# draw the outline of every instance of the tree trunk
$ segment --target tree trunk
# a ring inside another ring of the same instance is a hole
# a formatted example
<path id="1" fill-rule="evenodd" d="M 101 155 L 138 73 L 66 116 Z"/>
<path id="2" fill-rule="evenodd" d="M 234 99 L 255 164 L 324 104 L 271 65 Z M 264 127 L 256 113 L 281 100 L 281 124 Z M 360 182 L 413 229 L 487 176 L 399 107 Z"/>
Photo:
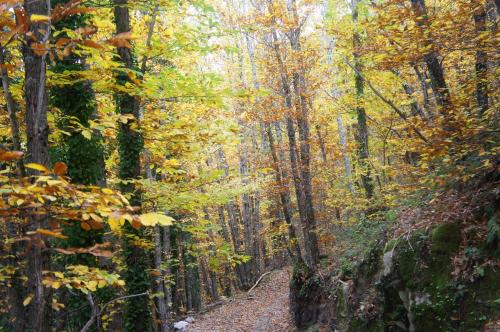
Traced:
<path id="1" fill-rule="evenodd" d="M 129 94 L 121 92 L 116 94 L 116 104 L 121 115 L 133 115 L 126 123 L 119 122 L 118 147 L 120 160 L 119 169 L 119 178 L 130 182 L 119 185 L 122 192 L 132 194 L 130 204 L 141 207 L 141 199 L 140 194 L 131 181 L 140 177 L 140 154 L 143 148 L 143 142 L 140 132 L 132 127 L 138 124 L 139 119 L 139 105 L 135 97 Z M 125 262 L 127 266 L 124 277 L 129 295 L 147 292 L 150 283 L 147 271 L 148 267 L 147 256 L 143 249 L 136 246 L 130 238 L 125 237 L 124 248 Z M 149 306 L 147 297 L 140 297 L 127 299 L 125 315 L 125 329 L 129 331 L 147 331 L 151 326 Z M 114 0 L 114 15 L 117 34 L 130 32 L 130 15 L 127 0 Z M 121 61 L 126 69 L 134 69 L 134 61 L 132 50 L 126 47 L 119 47 L 117 51 Z M 142 237 L 142 230 L 137 230 L 126 224 L 125 231 L 134 236 Z M 123 85 L 131 80 L 126 73 L 119 73 L 117 79 L 118 83 Z"/>
<path id="2" fill-rule="evenodd" d="M 211 270 L 209 265 L 202 257 L 202 268 L 205 268 L 207 276 L 205 282 L 208 290 L 208 294 L 214 302 L 219 300 L 219 296 L 217 288 L 217 274 Z M 216 249 L 213 243 L 214 239 L 214 235 L 212 229 L 207 230 L 209 241 L 211 242 L 208 248 L 209 250 L 209 257 L 214 255 L 216 253 Z M 210 223 L 210 216 L 207 208 L 204 208 L 205 220 Z"/>
<path id="3" fill-rule="evenodd" d="M 488 56 L 486 52 L 483 48 L 480 42 L 475 46 L 477 47 L 476 54 L 475 70 L 476 72 L 476 96 L 477 104 L 479 111 L 479 116 L 482 116 L 488 108 L 488 93 L 487 78 L 486 76 L 488 68 Z M 477 36 L 486 31 L 486 18 L 487 20 L 486 12 L 483 6 L 479 5 L 475 11 L 473 16 L 474 18 L 475 28 Z"/>
<path id="4" fill-rule="evenodd" d="M 8 75 L 8 71 L 5 66 L 5 56 L 8 50 L 0 45 L 0 72 L 5 101 L 6 101 L 6 106 L 9 118 L 9 122 L 11 130 L 12 136 L 12 146 L 13 150 L 18 151 L 22 151 L 21 142 L 19 131 L 19 125 L 18 120 L 16 115 L 18 107 L 10 91 L 10 80 Z M 22 158 L 17 161 L 17 170 L 18 174 L 22 177 L 26 175 L 24 164 Z"/>
<path id="5" fill-rule="evenodd" d="M 288 186 L 283 182 L 283 178 L 282 173 L 280 166 L 280 161 L 277 154 L 274 139 L 270 125 L 266 123 L 266 130 L 269 143 L 271 151 L 273 162 L 273 167 L 275 171 L 275 175 L 276 181 L 279 187 L 279 195 L 284 218 L 288 229 L 288 245 L 291 255 L 291 259 L 301 259 L 301 254 L 296 235 L 294 227 L 292 223 L 292 213 L 290 196 Z"/>
<path id="6" fill-rule="evenodd" d="M 426 111 L 429 118 L 432 118 L 433 116 L 430 105 L 430 100 L 428 92 L 429 88 L 428 87 L 427 81 L 426 74 L 421 71 L 417 65 L 412 65 L 413 68 L 420 84 L 421 89 L 422 93 L 423 106 Z"/>
<path id="7" fill-rule="evenodd" d="M 23 53 L 25 73 L 25 84 L 24 88 L 26 105 L 25 119 L 27 135 L 27 151 L 26 160 L 31 163 L 36 163 L 49 166 L 48 136 L 49 132 L 47 117 L 46 70 L 46 55 L 36 54 L 32 48 L 32 44 L 37 43 L 45 44 L 49 39 L 51 28 L 51 21 L 47 22 L 31 22 L 29 29 L 32 36 L 27 36 L 23 48 Z M 27 308 L 26 319 L 26 330 L 41 332 L 50 330 L 51 292 L 44 287 L 42 283 L 43 278 L 42 271 L 50 269 L 50 250 L 46 248 L 49 242 L 43 242 L 41 235 L 37 234 L 31 237 L 31 241 L 26 254 L 28 266 L 27 296 L 33 297 Z M 27 17 L 34 15 L 51 16 L 50 1 L 46 0 L 32 0 L 23 2 Z M 29 231 L 33 231 L 40 227 L 43 228 L 47 220 L 47 215 L 32 215 L 30 219 Z"/>
<path id="8" fill-rule="evenodd" d="M 191 248 L 193 244 L 191 236 L 188 232 L 182 231 L 182 259 L 184 263 L 184 269 L 185 267 L 184 276 L 184 286 L 185 284 L 184 290 L 186 294 L 186 308 L 187 312 L 195 311 L 199 311 L 201 307 L 201 303 L 200 280 L 198 267 L 196 263 L 196 258 L 193 254 L 193 249 Z"/>
<path id="9" fill-rule="evenodd" d="M 242 253 L 241 247 L 242 243 L 241 242 L 238 221 L 237 216 L 236 207 L 233 201 L 229 201 L 226 205 L 226 207 L 228 214 L 228 220 L 229 228 L 234 249 L 236 254 L 241 255 Z M 224 170 L 225 176 L 229 175 L 229 169 L 224 152 L 220 146 L 216 154 L 218 166 L 219 169 Z M 240 288 L 244 288 L 248 287 L 246 280 L 246 272 L 244 267 L 242 264 L 238 264 L 235 269 L 236 269 L 237 278 Z M 221 216 L 220 212 L 218 216 Z M 224 213 L 221 214 L 224 216 Z"/>
<path id="10" fill-rule="evenodd" d="M 369 161 L 369 143 L 366 113 L 364 106 L 364 81 L 360 73 L 362 72 L 362 66 L 359 51 L 361 44 L 361 38 L 358 32 L 355 29 L 353 36 L 353 53 L 355 72 L 356 108 L 357 120 L 357 132 L 355 136 L 358 144 L 358 156 L 362 182 L 365 192 L 367 198 L 371 198 L 373 195 L 374 186 L 371 177 L 371 167 Z M 355 25 L 358 20 L 358 5 L 360 0 L 353 1 L 352 18 Z"/>
<path id="11" fill-rule="evenodd" d="M 429 73 L 431 82 L 431 86 L 436 97 L 436 101 L 438 105 L 445 109 L 451 106 L 450 94 L 446 83 L 442 66 L 439 60 L 440 56 L 438 50 L 434 47 L 433 42 L 431 37 L 428 37 L 424 42 L 424 47 L 426 48 L 430 47 L 430 50 L 424 54 L 424 60 L 427 66 Z M 425 0 L 411 0 L 412 9 L 417 19 L 416 25 L 424 29 L 429 29 L 429 25 L 426 7 L 425 4 Z M 445 115 L 448 113 L 442 109 L 441 112 Z"/>
<path id="12" fill-rule="evenodd" d="M 307 265 L 313 269 L 316 263 L 315 258 L 316 254 L 313 249 L 318 247 L 315 244 L 315 234 L 309 232 L 310 227 L 308 220 L 308 208 L 306 204 L 306 197 L 299 167 L 297 145 L 295 129 L 295 125 L 291 116 L 293 112 L 292 95 L 288 78 L 279 48 L 279 42 L 276 31 L 274 29 L 272 33 L 275 55 L 279 65 L 281 82 L 285 105 L 289 113 L 286 117 L 286 128 L 288 139 L 289 155 L 290 159 L 292 176 L 294 184 L 298 208 L 301 224 L 303 229 L 304 247 L 304 258 Z"/>
<path id="13" fill-rule="evenodd" d="M 167 227 L 162 227 L 162 251 L 164 266 L 162 273 L 164 280 L 164 298 L 166 305 L 167 319 L 171 319 L 172 301 L 173 303 L 172 294 L 172 273 L 170 265 L 171 265 L 171 253 L 170 226 L 165 226 Z"/>
<path id="14" fill-rule="evenodd" d="M 160 332 L 169 332 L 168 317 L 168 310 L 167 305 L 165 301 L 165 295 L 164 278 L 162 264 L 163 266 L 163 255 L 162 253 L 163 247 L 161 239 L 162 235 L 162 230 L 160 226 L 156 224 L 154 231 L 154 259 L 155 269 L 157 274 L 154 281 L 155 285 L 155 292 L 159 294 L 163 294 L 163 296 L 159 296 L 155 297 L 157 312 L 159 320 L 158 325 Z"/>
<path id="15" fill-rule="evenodd" d="M 305 77 L 305 70 L 302 57 L 300 40 L 301 28 L 298 16 L 295 0 L 291 0 L 291 7 L 296 27 L 289 33 L 291 49 L 296 52 L 298 56 L 298 68 L 293 74 L 293 83 L 295 95 L 297 99 L 296 103 L 298 112 L 297 120 L 300 142 L 300 166 L 299 170 L 301 175 L 306 221 L 304 224 L 304 237 L 310 261 L 308 265 L 313 268 L 319 261 L 319 249 L 317 235 L 317 230 L 313 199 L 311 174 L 310 169 L 310 133 L 308 109 L 308 104 L 306 99 L 307 91 Z"/>
<path id="16" fill-rule="evenodd" d="M 347 150 L 347 135 L 343 123 L 342 116 L 338 114 L 337 119 L 337 123 L 340 143 L 344 157 L 344 165 L 346 177 L 346 182 L 349 190 L 354 196 L 355 190 L 354 184 L 352 178 L 352 167 L 351 163 L 350 156 Z"/>
<path id="17" fill-rule="evenodd" d="M 225 218 L 225 214 L 223 205 L 218 207 L 219 224 L 221 228 L 221 234 L 223 238 L 226 243 L 231 244 L 231 241 Z M 224 265 L 225 276 L 224 274 L 225 283 L 224 292 L 225 296 L 230 296 L 231 294 L 231 274 L 232 276 L 231 270 L 228 264 Z M 239 280 L 239 278 L 237 275 L 237 279 Z"/>

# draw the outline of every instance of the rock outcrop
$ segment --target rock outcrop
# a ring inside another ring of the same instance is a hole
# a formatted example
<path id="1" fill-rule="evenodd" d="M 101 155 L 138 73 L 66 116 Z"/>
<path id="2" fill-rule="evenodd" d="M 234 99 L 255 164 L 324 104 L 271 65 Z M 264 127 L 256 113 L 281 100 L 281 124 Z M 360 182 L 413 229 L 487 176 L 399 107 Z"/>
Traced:
<path id="1" fill-rule="evenodd" d="M 458 252 L 464 236 L 458 224 L 444 223 L 428 231 L 418 230 L 386 242 L 380 241 L 372 245 L 362 261 L 358 263 L 351 275 L 347 276 L 341 271 L 334 271 L 327 277 L 311 273 L 305 266 L 296 266 L 291 283 L 291 309 L 296 325 L 302 330 L 321 331 L 476 331 L 497 324 L 500 311 L 500 271 L 494 262 L 494 257 L 498 258 L 498 249 L 482 246 L 466 248 L 462 256 L 468 265 L 466 271 L 457 272 L 453 259 Z"/>

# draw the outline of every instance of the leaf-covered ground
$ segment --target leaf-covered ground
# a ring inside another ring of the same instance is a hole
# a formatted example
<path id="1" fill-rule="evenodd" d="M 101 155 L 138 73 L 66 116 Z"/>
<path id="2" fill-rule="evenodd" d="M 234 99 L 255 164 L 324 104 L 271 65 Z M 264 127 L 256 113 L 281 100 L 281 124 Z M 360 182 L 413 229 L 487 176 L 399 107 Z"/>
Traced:
<path id="1" fill-rule="evenodd" d="M 189 326 L 188 332 L 281 332 L 290 332 L 295 331 L 289 312 L 289 283 L 291 272 L 288 268 L 272 272 L 264 277 L 259 286 L 249 293 L 244 293 L 216 308 L 204 314 L 197 317 L 194 323 Z"/>

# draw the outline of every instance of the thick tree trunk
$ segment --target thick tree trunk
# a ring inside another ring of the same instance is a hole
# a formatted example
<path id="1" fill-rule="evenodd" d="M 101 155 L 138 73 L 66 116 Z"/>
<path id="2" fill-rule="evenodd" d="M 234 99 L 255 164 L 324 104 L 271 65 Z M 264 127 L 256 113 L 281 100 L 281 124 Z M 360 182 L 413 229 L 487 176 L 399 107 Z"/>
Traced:
<path id="1" fill-rule="evenodd" d="M 23 48 L 23 54 L 25 69 L 25 84 L 24 88 L 26 105 L 25 119 L 27 135 L 27 152 L 26 161 L 49 166 L 48 136 L 49 132 L 47 117 L 46 70 L 46 54 L 40 55 L 35 53 L 31 46 L 35 43 L 45 44 L 49 39 L 51 27 L 51 22 L 31 22 L 29 28 L 31 36 L 26 38 L 26 43 Z M 42 271 L 50 269 L 50 250 L 45 247 L 49 244 L 44 242 L 39 234 L 31 237 L 31 243 L 26 255 L 28 264 L 27 296 L 33 297 L 27 308 L 26 318 L 30 318 L 25 321 L 27 331 L 50 331 L 50 291 L 45 288 L 42 283 L 43 278 Z M 50 16 L 50 0 L 31 0 L 24 3 L 24 7 L 27 17 L 34 15 Z M 30 216 L 29 230 L 34 230 L 45 225 L 48 216 L 43 215 Z"/>
<path id="2" fill-rule="evenodd" d="M 139 105 L 135 97 L 126 93 L 116 93 L 118 112 L 123 115 L 133 115 L 126 123 L 120 122 L 120 130 L 118 136 L 118 147 L 120 160 L 119 169 L 119 178 L 128 181 L 139 178 L 141 169 L 140 160 L 140 154 L 143 148 L 143 142 L 140 132 L 132 127 L 139 122 Z M 124 241 L 124 254 L 127 267 L 124 277 L 129 295 L 147 292 L 150 283 L 147 271 L 148 266 L 146 254 L 143 249 L 135 246 L 127 236 Z M 149 306 L 147 297 L 140 297 L 127 299 L 125 315 L 125 329 L 129 331 L 147 331 L 151 325 Z M 130 32 L 130 15 L 127 0 L 114 0 L 114 15 L 117 34 Z M 134 69 L 134 61 L 132 50 L 126 47 L 119 47 L 117 51 L 121 61 L 126 69 Z M 123 192 L 133 194 L 130 203 L 135 206 L 141 206 L 141 199 L 140 194 L 133 183 L 129 182 L 120 186 Z M 124 84 L 130 81 L 129 76 L 121 72 L 118 76 L 118 84 Z M 141 236 L 142 231 L 134 229 L 126 223 L 126 231 L 135 236 Z"/>

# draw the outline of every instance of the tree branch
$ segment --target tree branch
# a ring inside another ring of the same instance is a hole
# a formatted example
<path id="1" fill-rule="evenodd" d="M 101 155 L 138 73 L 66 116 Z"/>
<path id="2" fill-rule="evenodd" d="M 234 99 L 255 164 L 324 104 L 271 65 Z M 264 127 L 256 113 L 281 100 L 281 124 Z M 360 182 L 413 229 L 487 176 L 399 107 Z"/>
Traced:
<path id="1" fill-rule="evenodd" d="M 353 66 L 345 56 L 344 61 L 368 86 L 374 93 L 378 97 L 385 103 L 393 109 L 404 121 L 408 121 L 408 117 L 391 101 L 386 98 L 372 85 L 370 81 L 365 78 L 364 75 L 357 70 L 354 65 Z M 426 143 L 429 143 L 427 139 L 423 135 L 414 125 L 410 125 L 412 129 L 418 137 Z"/>

